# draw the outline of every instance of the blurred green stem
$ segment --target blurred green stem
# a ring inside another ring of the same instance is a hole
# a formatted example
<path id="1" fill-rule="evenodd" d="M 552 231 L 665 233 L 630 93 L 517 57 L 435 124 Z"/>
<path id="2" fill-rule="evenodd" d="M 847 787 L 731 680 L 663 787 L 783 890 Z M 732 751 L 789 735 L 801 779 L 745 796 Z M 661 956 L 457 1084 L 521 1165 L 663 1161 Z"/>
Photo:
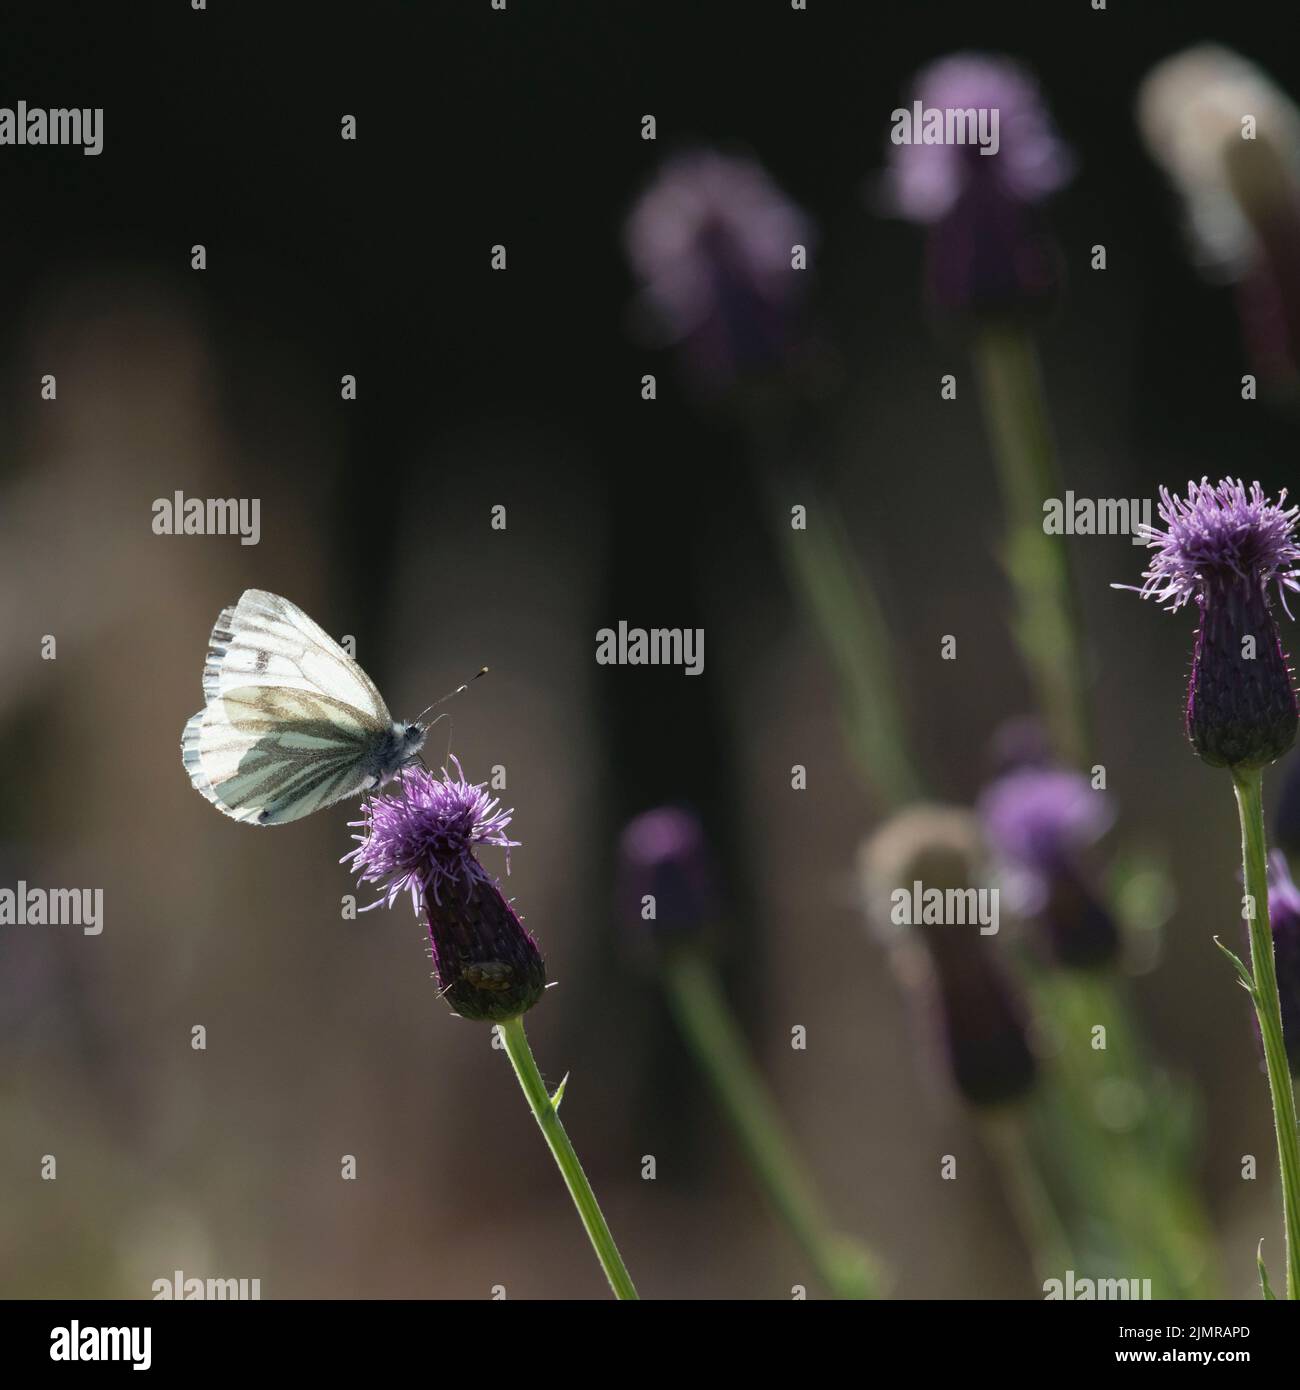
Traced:
<path id="1" fill-rule="evenodd" d="M 1063 760 L 1077 766 L 1090 765 L 1091 735 L 1086 693 L 1086 668 L 1077 595 L 1068 566 L 1064 537 L 1049 536 L 1044 529 L 1044 503 L 1049 499 L 1064 499 L 1052 441 L 1041 374 L 1033 341 L 1028 328 L 1010 323 L 985 326 L 974 339 L 973 355 L 1008 520 L 1006 563 L 1017 598 L 1016 638 L 1027 664 L 1057 750 Z"/>
<path id="2" fill-rule="evenodd" d="M 856 558 L 837 512 L 806 476 L 783 476 L 769 469 L 766 486 L 785 569 L 794 594 L 823 643 L 837 675 L 841 692 L 841 714 L 849 746 L 869 787 L 892 810 L 921 798 L 925 789 L 909 755 L 910 746 L 896 682 L 897 665 L 890 635 L 876 592 Z M 807 530 L 795 530 L 790 523 L 791 503 L 802 503 L 807 509 Z"/>
<path id="3" fill-rule="evenodd" d="M 1272 1101 L 1282 1187 L 1287 1273 L 1287 1299 L 1300 1299 L 1300 1147 L 1292 1081 L 1284 1041 L 1269 906 L 1265 830 L 1262 803 L 1262 775 L 1260 771 L 1232 771 L 1241 827 L 1245 890 L 1252 907 L 1248 914 L 1252 982 L 1249 988 L 1258 1016 Z"/>
<path id="4" fill-rule="evenodd" d="M 559 1118 L 556 1108 L 540 1074 L 525 1034 L 522 1016 L 497 1025 L 505 1048 L 525 1096 L 558 1166 L 599 1261 L 616 1297 L 621 1300 L 637 1300 L 638 1295 L 575 1151 Z"/>
<path id="5" fill-rule="evenodd" d="M 1024 1117 L 1019 1108 L 981 1112 L 981 1128 L 986 1146 L 995 1157 L 1001 1171 L 1003 1185 L 1040 1279 L 1063 1278 L 1067 1270 L 1075 1266 L 1069 1238 L 1027 1142 Z"/>
<path id="6" fill-rule="evenodd" d="M 1113 978 L 1104 972 L 1054 970 L 1034 971 L 1030 978 L 1039 1016 L 1049 1021 L 1055 1037 L 1053 1073 L 1057 1109 L 1052 1121 L 1059 1131 L 1056 1148 L 1087 1211 L 1103 1219 L 1116 1255 L 1132 1260 L 1131 1267 L 1153 1272 L 1158 1297 L 1210 1298 L 1215 1296 L 1210 1230 L 1201 1203 L 1188 1177 L 1181 1143 L 1169 1132 L 1168 1087 L 1160 1086 L 1133 1028 L 1131 1011 Z M 1085 1042 L 1099 1028 L 1105 1047 L 1096 1050 Z M 1130 1115 L 1106 1113 L 1117 1104 L 1134 1107 Z"/>
<path id="7" fill-rule="evenodd" d="M 772 1096 L 757 1071 L 712 966 L 698 949 L 680 946 L 665 953 L 662 970 L 669 1003 L 695 1057 L 707 1075 L 766 1194 L 802 1248 L 821 1282 L 838 1299 L 868 1299 L 877 1296 L 879 1284 L 869 1256 L 832 1229 L 818 1201 L 813 1185 L 784 1130 Z"/>

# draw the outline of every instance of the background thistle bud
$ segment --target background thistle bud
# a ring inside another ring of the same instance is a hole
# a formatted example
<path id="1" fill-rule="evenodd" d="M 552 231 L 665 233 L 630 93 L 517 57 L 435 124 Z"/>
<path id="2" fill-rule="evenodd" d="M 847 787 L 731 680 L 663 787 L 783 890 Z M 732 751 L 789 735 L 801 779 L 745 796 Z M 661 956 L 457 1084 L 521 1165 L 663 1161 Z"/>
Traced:
<path id="1" fill-rule="evenodd" d="M 1022 1000 L 1002 962 L 988 942 L 977 938 L 957 938 L 931 950 L 945 1044 L 954 1085 L 966 1101 L 974 1106 L 990 1106 L 1014 1101 L 1029 1091 L 1037 1078 L 1038 1065 L 1029 1041 L 1027 1013 Z"/>
<path id="2" fill-rule="evenodd" d="M 650 934 L 660 945 L 700 942 L 715 924 L 718 910 L 717 874 L 699 819 L 685 809 L 666 807 L 645 812 L 628 823 L 619 840 L 616 880 L 618 912 L 636 940 Z"/>
<path id="3" fill-rule="evenodd" d="M 935 1016 L 953 1085 L 968 1103 L 981 1107 L 1017 1100 L 1031 1089 L 1038 1075 L 1038 1062 L 1031 1043 L 1026 1009 L 994 937 L 984 937 L 955 926 L 898 928 L 889 922 L 888 901 L 894 888 L 917 881 L 942 890 L 967 888 L 979 883 L 980 840 L 978 823 L 972 812 L 956 807 L 920 805 L 892 817 L 859 851 L 859 865 L 869 916 L 880 932 L 889 932 L 893 965 L 908 991 Z"/>
<path id="4" fill-rule="evenodd" d="M 1300 551 L 1293 534 L 1300 508 L 1284 508 L 1285 488 L 1275 504 L 1268 501 L 1257 481 L 1248 492 L 1241 481 L 1228 478 L 1216 485 L 1189 483 L 1187 497 L 1173 497 L 1165 487 L 1160 490 L 1159 513 L 1168 528 L 1143 527 L 1142 535 L 1154 553 L 1139 591 L 1143 597 L 1166 601 L 1173 612 L 1194 598 L 1200 610 L 1186 708 L 1186 732 L 1197 754 L 1212 766 L 1256 770 L 1276 760 L 1294 743 L 1297 726 L 1297 702 L 1292 678 L 1268 596 L 1269 585 L 1276 584 L 1285 608 L 1284 589 L 1296 590 Z"/>
<path id="5" fill-rule="evenodd" d="M 439 780 L 421 769 L 407 769 L 396 794 L 370 799 L 357 848 L 344 857 L 361 881 L 381 884 L 388 907 L 405 892 L 427 927 L 438 990 L 461 1017 L 497 1023 L 521 1016 L 537 1002 L 546 986 L 545 964 L 535 941 L 473 851 L 476 844 L 497 844 L 507 850 L 519 844 L 504 834 L 513 813 L 500 810 L 481 784 L 469 784 L 455 758 L 455 779 L 445 772 Z"/>

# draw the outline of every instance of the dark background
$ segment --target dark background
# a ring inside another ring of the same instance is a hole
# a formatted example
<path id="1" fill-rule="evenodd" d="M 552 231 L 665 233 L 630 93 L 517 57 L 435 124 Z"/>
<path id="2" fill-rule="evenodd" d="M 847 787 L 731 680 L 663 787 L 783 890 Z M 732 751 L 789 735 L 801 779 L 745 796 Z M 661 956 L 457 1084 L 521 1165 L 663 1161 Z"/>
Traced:
<path id="1" fill-rule="evenodd" d="M 921 238 L 868 205 L 894 109 L 919 65 L 960 48 L 1007 51 L 1033 66 L 1080 172 L 1052 207 L 1070 286 L 1041 343 L 1066 482 L 1089 495 L 1149 496 L 1157 483 L 1232 472 L 1274 489 L 1292 476 L 1295 417 L 1239 396 L 1246 360 L 1230 296 L 1199 281 L 1186 254 L 1175 200 L 1136 137 L 1132 93 L 1152 62 L 1204 37 L 1230 45 L 1300 91 L 1287 9 L 1187 4 L 944 5 L 580 3 L 288 6 L 167 4 L 10 6 L 0 22 L 0 104 L 103 106 L 105 151 L 0 148 L 0 595 L 3 878 L 105 884 L 105 935 L 5 936 L 1 989 L 7 1129 L 2 1287 L 7 1293 L 137 1295 L 172 1268 L 262 1277 L 264 1294 L 484 1296 L 486 1289 L 595 1296 L 601 1286 L 526 1115 L 481 1035 L 435 1002 L 408 917 L 337 923 L 343 814 L 262 837 L 218 819 L 187 788 L 174 754 L 214 615 L 247 584 L 286 592 L 334 633 L 350 633 L 397 715 L 414 712 L 486 661 L 495 671 L 455 712 L 456 748 L 474 778 L 504 764 L 521 840 L 511 884 L 560 982 L 533 1027 L 544 1068 L 575 1071 L 565 1111 L 646 1294 L 783 1296 L 800 1267 L 762 1207 L 609 919 L 611 846 L 626 816 L 666 799 L 698 805 L 726 862 L 728 979 L 834 1210 L 888 1254 L 904 1295 L 1032 1295 L 1035 1289 L 988 1172 L 936 1195 L 930 1158 L 969 1138 L 959 1111 L 903 1049 L 904 1007 L 852 910 L 852 854 L 877 811 L 845 765 L 825 663 L 785 593 L 739 436 L 660 355 L 635 344 L 620 233 L 630 203 L 667 153 L 700 142 L 748 147 L 820 225 L 813 298 L 837 364 L 819 459 L 901 644 L 908 713 L 937 793 L 967 800 L 978 790 L 990 730 L 1028 703 L 995 554 L 1000 512 L 974 392 L 942 406 L 937 378 L 965 364 L 920 312 Z M 1191 629 L 1105 587 L 1137 578 L 1139 551 L 1113 537 L 1078 553 L 1097 654 L 1099 731 L 1130 837 L 1176 855 L 1180 893 L 1199 908 L 1141 991 L 1154 1038 L 1207 1092 L 1206 1184 L 1246 1288 L 1258 1215 L 1235 1175 L 1240 1153 L 1270 1142 L 1246 1026 L 1207 940 L 1233 908 L 1230 800 L 1182 750 L 1177 708 Z M 706 627 L 706 675 L 595 667 L 594 629 L 618 621 Z M 262 498 L 262 545 L 152 536 L 150 502 L 174 492 Z M 973 632 L 978 661 L 944 667 L 935 634 Z M 341 1152 L 361 1153 L 368 1183 L 338 1183 Z M 783 1045 L 796 1021 L 820 1040 L 805 1059 Z M 792 806 L 787 769 L 812 768 L 809 795 Z M 58 1184 L 34 1181 L 44 1152 L 61 1154 Z M 59 635 L 57 663 L 36 659 L 42 634 Z M 38 400 L 44 371 L 58 374 L 58 404 Z M 656 1186 L 639 1181 L 642 1154 L 660 1156 Z M 488 530 L 492 504 L 509 505 L 508 533 Z M 642 372 L 659 374 L 659 401 L 640 400 Z M 193 1021 L 223 1041 L 189 1051 Z M 493 243 L 508 245 L 508 272 L 488 269 Z M 342 373 L 357 374 L 359 400 L 339 400 Z M 1088 270 L 1093 243 L 1108 246 L 1109 270 Z M 341 114 L 357 115 L 358 141 L 339 140 Z M 208 247 L 208 270 L 189 270 L 192 243 Z"/>

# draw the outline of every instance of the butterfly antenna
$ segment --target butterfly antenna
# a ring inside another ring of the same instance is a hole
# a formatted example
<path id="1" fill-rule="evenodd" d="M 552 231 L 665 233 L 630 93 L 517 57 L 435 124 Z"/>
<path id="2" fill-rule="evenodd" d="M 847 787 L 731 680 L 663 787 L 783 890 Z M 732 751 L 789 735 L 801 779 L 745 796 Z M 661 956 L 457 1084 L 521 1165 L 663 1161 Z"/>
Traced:
<path id="1" fill-rule="evenodd" d="M 415 724 L 421 724 L 425 715 L 442 704 L 468 689 L 476 680 L 487 674 L 490 669 L 484 665 L 475 675 L 427 707 L 415 720 Z"/>

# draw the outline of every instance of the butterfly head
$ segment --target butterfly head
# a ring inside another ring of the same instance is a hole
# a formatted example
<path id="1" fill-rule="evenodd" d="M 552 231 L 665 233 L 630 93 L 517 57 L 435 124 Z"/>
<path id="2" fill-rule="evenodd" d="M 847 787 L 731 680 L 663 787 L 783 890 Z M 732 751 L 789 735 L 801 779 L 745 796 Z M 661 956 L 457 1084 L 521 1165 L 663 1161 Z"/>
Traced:
<path id="1" fill-rule="evenodd" d="M 426 726 L 415 720 L 395 725 L 395 732 L 398 738 L 399 750 L 404 761 L 417 755 L 425 743 L 427 730 Z"/>

